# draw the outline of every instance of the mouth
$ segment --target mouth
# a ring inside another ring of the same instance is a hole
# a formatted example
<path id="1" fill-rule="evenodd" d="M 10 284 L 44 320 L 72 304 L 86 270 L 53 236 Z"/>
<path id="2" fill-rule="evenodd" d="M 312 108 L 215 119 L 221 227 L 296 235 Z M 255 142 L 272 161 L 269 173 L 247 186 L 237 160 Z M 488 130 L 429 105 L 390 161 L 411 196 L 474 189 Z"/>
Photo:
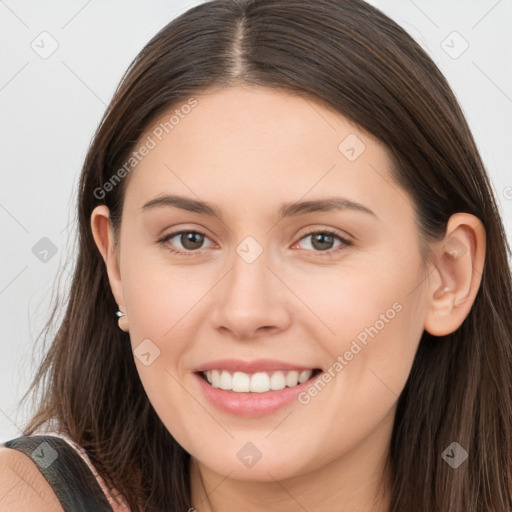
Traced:
<path id="1" fill-rule="evenodd" d="M 299 371 L 295 370 L 281 370 L 266 372 L 247 373 L 238 371 L 232 372 L 222 369 L 211 369 L 213 370 L 201 371 L 195 373 L 210 386 L 216 388 L 226 391 L 231 391 L 235 393 L 266 393 L 272 391 L 278 391 L 287 388 L 293 388 L 313 379 L 323 371 L 320 369 L 311 369 Z"/>

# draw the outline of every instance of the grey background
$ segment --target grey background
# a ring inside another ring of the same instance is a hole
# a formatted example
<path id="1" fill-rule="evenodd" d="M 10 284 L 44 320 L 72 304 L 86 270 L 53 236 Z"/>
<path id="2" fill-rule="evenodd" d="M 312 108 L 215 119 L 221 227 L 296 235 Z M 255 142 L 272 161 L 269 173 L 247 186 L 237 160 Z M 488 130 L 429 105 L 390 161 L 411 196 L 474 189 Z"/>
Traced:
<path id="1" fill-rule="evenodd" d="M 74 208 L 75 187 L 90 139 L 124 71 L 149 39 L 175 16 L 202 2 L 154 0 L 150 2 L 102 0 L 74 1 L 0 0 L 0 230 L 0 442 L 21 435 L 20 426 L 30 412 L 17 408 L 17 403 L 26 389 L 42 355 L 34 341 L 47 320 L 55 280 L 61 273 L 60 291 L 67 289 L 74 260 L 71 244 L 75 235 Z M 419 0 L 370 0 L 371 4 L 380 8 L 405 28 L 429 53 L 448 79 L 464 110 L 494 185 L 510 241 L 512 237 L 512 138 L 512 77 L 511 64 L 512 42 L 512 0 L 435 1 Z"/>

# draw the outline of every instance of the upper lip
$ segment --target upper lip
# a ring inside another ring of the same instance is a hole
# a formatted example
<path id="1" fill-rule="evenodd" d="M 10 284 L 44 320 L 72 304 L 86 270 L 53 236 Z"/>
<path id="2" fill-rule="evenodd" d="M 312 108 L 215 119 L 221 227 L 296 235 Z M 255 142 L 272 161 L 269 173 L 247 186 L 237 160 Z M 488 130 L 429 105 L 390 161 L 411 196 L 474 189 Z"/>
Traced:
<path id="1" fill-rule="evenodd" d="M 259 372 L 283 370 L 291 371 L 295 370 L 299 371 L 306 370 L 315 369 L 316 367 L 297 364 L 276 360 L 266 359 L 260 359 L 248 361 L 233 359 L 222 359 L 204 363 L 192 371 L 199 372 L 216 369 L 219 370 L 227 370 L 233 372 L 239 371 L 246 373 L 255 373 Z"/>

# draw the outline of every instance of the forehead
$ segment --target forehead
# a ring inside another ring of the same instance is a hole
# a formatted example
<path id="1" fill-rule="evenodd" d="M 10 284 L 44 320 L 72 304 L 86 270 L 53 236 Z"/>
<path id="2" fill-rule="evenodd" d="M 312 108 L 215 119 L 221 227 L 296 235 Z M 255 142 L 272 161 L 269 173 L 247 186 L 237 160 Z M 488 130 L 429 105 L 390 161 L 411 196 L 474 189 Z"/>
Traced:
<path id="1" fill-rule="evenodd" d="M 207 199 L 217 203 L 237 204 L 240 211 L 246 213 L 257 204 L 298 200 L 302 197 L 330 194 L 360 196 L 354 200 L 368 200 L 374 191 L 373 202 L 379 202 L 379 189 L 382 196 L 383 176 L 387 175 L 390 182 L 388 154 L 384 146 L 337 112 L 311 98 L 273 89 L 258 87 L 233 87 L 221 89 L 214 89 L 193 96 L 194 102 L 187 99 L 171 108 L 149 127 L 135 146 L 135 150 L 146 142 L 152 147 L 131 172 L 125 200 L 138 208 L 159 193 L 170 192 Z"/>

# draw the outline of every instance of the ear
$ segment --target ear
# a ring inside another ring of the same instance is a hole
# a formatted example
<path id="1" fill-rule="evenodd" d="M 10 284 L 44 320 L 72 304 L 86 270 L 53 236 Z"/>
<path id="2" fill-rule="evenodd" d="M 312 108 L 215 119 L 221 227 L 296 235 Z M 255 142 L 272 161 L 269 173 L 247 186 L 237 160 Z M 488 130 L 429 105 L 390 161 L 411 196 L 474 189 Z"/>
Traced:
<path id="1" fill-rule="evenodd" d="M 426 331 L 435 336 L 442 336 L 452 333 L 461 325 L 471 309 L 480 285 L 484 265 L 486 248 L 486 239 L 485 230 L 480 220 L 471 214 L 463 213 L 457 213 L 451 216 L 447 224 L 445 238 L 434 248 L 435 262 L 435 268 L 429 278 L 426 313 L 424 327 Z"/>
<path id="2" fill-rule="evenodd" d="M 117 303 L 120 307 L 121 311 L 126 312 L 124 305 L 124 298 L 121 280 L 120 270 L 117 253 L 114 247 L 114 238 L 109 216 L 109 210 L 107 206 L 102 205 L 96 207 L 91 214 L 91 227 L 94 239 L 100 253 L 105 263 L 109 281 L 112 292 Z"/>

